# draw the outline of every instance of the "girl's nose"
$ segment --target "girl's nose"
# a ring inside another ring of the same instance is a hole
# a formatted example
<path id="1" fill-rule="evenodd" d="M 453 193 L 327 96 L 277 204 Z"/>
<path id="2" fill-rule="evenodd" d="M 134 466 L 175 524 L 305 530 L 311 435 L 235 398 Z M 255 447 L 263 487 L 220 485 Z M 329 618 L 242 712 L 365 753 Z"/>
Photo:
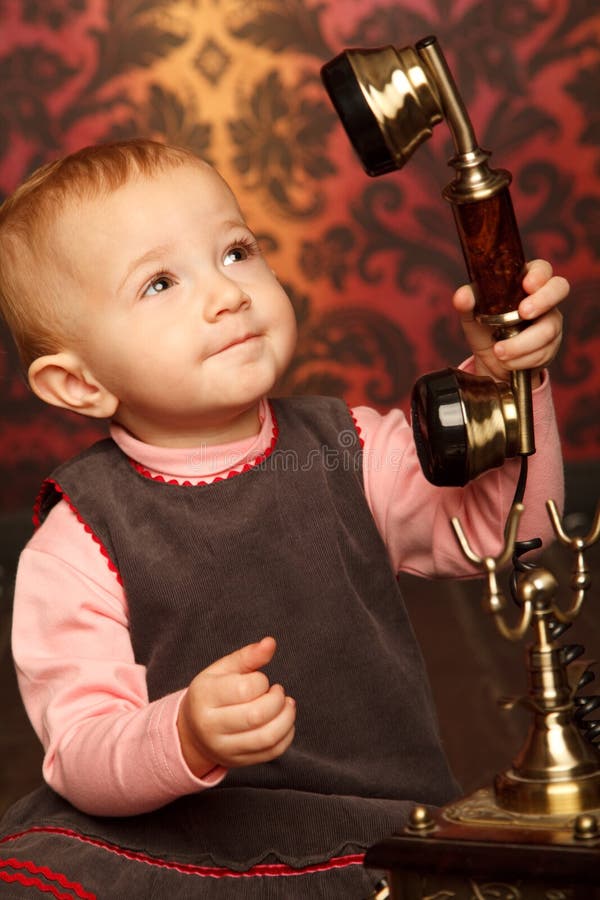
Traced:
<path id="1" fill-rule="evenodd" d="M 241 286 L 235 281 L 222 274 L 212 285 L 205 304 L 205 314 L 208 320 L 215 320 L 226 313 L 234 313 L 249 307 L 251 303 L 251 299 Z"/>

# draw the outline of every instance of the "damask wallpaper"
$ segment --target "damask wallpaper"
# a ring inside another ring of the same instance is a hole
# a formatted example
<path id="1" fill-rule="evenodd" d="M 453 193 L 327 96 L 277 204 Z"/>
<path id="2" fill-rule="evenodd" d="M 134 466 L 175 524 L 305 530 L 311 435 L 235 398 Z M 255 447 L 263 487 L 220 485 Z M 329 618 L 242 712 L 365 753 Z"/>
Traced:
<path id="1" fill-rule="evenodd" d="M 441 125 L 403 171 L 374 180 L 363 173 L 321 85 L 319 67 L 346 46 L 412 45 L 427 34 L 436 34 L 453 70 L 481 144 L 493 152 L 492 164 L 513 171 L 512 195 L 528 258 L 547 257 L 572 283 L 563 349 L 553 368 L 555 396 L 567 462 L 591 460 L 600 456 L 600 180 L 598 88 L 600 77 L 600 12 L 596 0 L 300 0 L 0 0 L 0 197 L 8 194 L 36 165 L 92 142 L 142 135 L 186 145 L 216 165 L 234 189 L 275 270 L 292 297 L 301 329 L 297 356 L 281 388 L 285 392 L 333 392 L 383 410 L 394 404 L 407 408 L 411 386 L 420 373 L 459 362 L 466 350 L 450 302 L 451 293 L 466 277 L 450 210 L 440 193 L 452 174 L 445 164 L 452 151 L 448 129 Z M 42 407 L 27 390 L 9 337 L 0 331 L 0 471 L 3 511 L 27 506 L 50 468 L 103 433 L 92 422 Z"/>

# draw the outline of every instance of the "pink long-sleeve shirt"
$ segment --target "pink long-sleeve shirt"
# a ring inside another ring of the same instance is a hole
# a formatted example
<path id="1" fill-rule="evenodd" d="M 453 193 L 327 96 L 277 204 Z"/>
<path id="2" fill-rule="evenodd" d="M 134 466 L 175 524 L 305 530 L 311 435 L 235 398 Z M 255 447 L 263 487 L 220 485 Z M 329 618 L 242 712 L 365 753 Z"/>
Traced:
<path id="1" fill-rule="evenodd" d="M 151 810 L 179 797 L 212 786 L 227 774 L 218 766 L 202 780 L 192 775 L 182 755 L 176 725 L 183 690 L 149 703 L 144 667 L 135 662 L 129 634 L 127 598 L 97 544 L 64 500 L 56 505 L 22 552 L 16 580 L 13 627 L 13 651 L 23 703 L 45 750 L 43 775 L 49 785 L 85 812 L 100 815 L 131 815 Z M 384 416 L 362 406 L 353 411 L 364 445 L 363 468 L 366 497 L 394 569 L 429 577 L 473 575 L 457 546 L 448 520 L 458 514 L 476 552 L 492 554 L 499 550 L 503 527 L 517 483 L 519 462 L 511 460 L 463 488 L 435 488 L 424 479 L 415 452 L 411 429 L 403 413 L 395 409 Z M 219 447 L 176 449 L 146 445 L 115 424 L 110 434 L 123 451 L 152 474 L 179 481 L 209 481 L 251 462 L 270 445 L 273 425 L 268 403 L 261 403 L 261 432 L 255 437 Z M 531 459 L 520 536 L 551 537 L 543 505 L 548 496 L 563 503 L 562 462 L 548 378 L 533 394 L 537 452 Z"/>

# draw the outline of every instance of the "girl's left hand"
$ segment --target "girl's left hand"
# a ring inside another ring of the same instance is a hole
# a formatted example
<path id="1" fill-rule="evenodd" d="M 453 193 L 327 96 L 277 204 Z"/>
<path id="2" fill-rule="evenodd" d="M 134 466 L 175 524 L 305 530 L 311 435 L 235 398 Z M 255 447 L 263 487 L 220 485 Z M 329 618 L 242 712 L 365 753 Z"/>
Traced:
<path id="1" fill-rule="evenodd" d="M 520 317 L 531 324 L 524 328 L 515 336 L 495 342 L 491 328 L 477 322 L 473 317 L 474 296 L 470 285 L 463 285 L 453 295 L 453 305 L 460 315 L 464 332 L 475 359 L 475 374 L 491 376 L 498 380 L 508 380 L 512 370 L 532 369 L 532 384 L 535 388 L 540 382 L 540 370 L 548 366 L 557 354 L 562 338 L 562 315 L 557 307 L 568 296 L 570 287 L 565 278 L 553 275 L 552 266 L 545 260 L 534 260 L 528 264 L 523 286 L 528 295 L 521 302 L 518 309 Z"/>

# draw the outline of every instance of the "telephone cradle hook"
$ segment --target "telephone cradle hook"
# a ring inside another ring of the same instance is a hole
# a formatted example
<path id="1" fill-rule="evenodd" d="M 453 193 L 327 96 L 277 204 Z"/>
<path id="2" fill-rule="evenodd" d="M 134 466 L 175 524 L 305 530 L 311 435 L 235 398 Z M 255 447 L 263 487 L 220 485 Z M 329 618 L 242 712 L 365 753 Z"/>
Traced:
<path id="1" fill-rule="evenodd" d="M 500 701 L 503 708 L 526 707 L 531 715 L 530 729 L 524 746 L 513 761 L 511 769 L 496 776 L 494 788 L 498 806 L 519 813 L 543 815 L 578 813 L 600 807 L 600 750 L 593 741 L 600 730 L 591 723 L 581 722 L 583 716 L 600 704 L 600 699 L 576 697 L 577 691 L 593 678 L 586 661 L 572 665 L 571 648 L 559 644 L 557 638 L 580 614 L 591 580 L 583 553 L 600 538 L 600 504 L 589 532 L 585 537 L 571 537 L 566 533 L 555 503 L 550 499 L 546 504 L 551 523 L 559 541 L 573 552 L 575 558 L 570 586 L 573 595 L 570 603 L 562 605 L 555 599 L 559 586 L 554 574 L 541 567 L 530 567 L 517 576 L 517 599 L 521 608 L 520 617 L 515 625 L 509 625 L 505 616 L 506 600 L 496 575 L 510 560 L 514 550 L 519 522 L 524 508 L 521 503 L 514 503 L 507 521 L 504 544 L 498 556 L 479 556 L 472 548 L 458 519 L 452 518 L 452 525 L 464 556 L 487 578 L 483 605 L 491 615 L 500 634 L 509 641 L 520 641 L 531 625 L 534 640 L 527 648 L 528 693 L 524 696 Z M 590 740 L 585 737 L 586 725 L 591 729 Z"/>

